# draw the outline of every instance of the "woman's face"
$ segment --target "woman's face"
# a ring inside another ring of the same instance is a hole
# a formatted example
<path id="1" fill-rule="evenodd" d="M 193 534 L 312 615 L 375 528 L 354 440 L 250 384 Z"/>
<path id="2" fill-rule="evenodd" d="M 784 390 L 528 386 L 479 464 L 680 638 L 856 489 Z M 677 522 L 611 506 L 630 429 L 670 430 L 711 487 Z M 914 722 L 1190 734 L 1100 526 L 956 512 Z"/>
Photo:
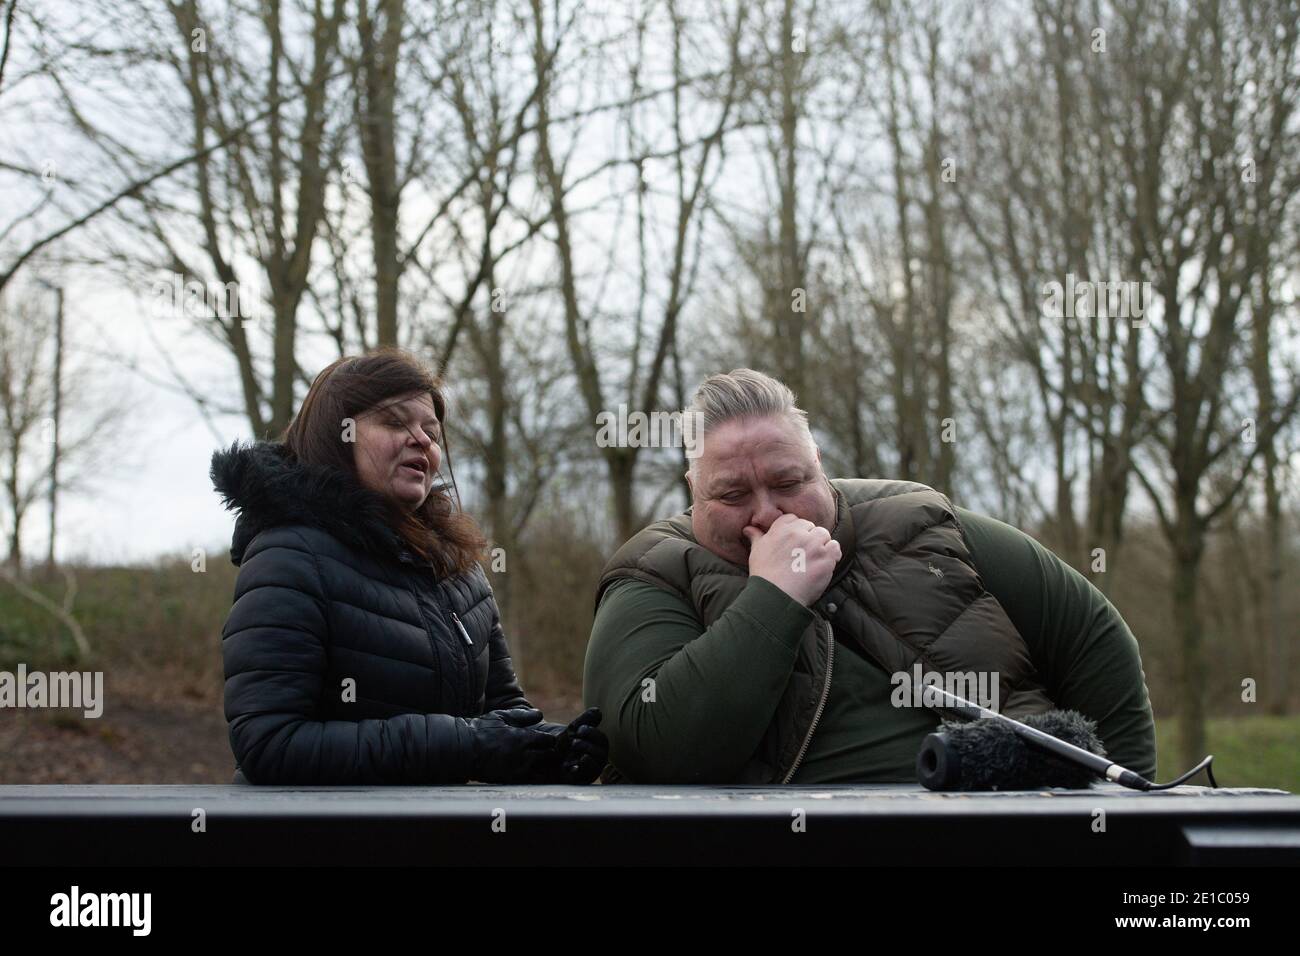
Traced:
<path id="1" fill-rule="evenodd" d="M 441 424 L 437 418 L 430 393 L 417 392 L 381 405 L 357 416 L 354 449 L 354 460 L 361 482 L 367 487 L 399 502 L 409 510 L 419 507 L 428 495 L 440 463 Z"/>

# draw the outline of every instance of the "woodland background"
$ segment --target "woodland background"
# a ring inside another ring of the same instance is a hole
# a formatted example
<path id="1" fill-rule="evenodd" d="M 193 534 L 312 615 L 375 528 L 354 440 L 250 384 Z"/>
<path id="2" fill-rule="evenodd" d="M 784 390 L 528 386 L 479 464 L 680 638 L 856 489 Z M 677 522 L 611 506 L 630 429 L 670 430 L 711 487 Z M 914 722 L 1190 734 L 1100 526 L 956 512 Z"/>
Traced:
<path id="1" fill-rule="evenodd" d="M 0 781 L 226 782 L 232 767 L 222 716 L 219 636 L 235 579 L 223 541 L 189 539 L 145 562 L 59 554 L 61 508 L 95 499 L 97 474 L 129 466 L 152 408 L 129 402 L 132 381 L 184 404 L 213 439 L 279 436 L 317 370 L 335 357 L 390 343 L 409 347 L 445 375 L 455 402 L 447 428 L 457 490 L 504 559 L 492 576 L 525 688 L 556 720 L 577 712 L 594 581 L 607 553 L 646 522 L 688 505 L 682 448 L 600 447 L 595 424 L 602 412 L 678 410 L 705 375 L 745 365 L 783 378 L 809 413 L 828 475 L 917 479 L 1033 534 L 1107 593 L 1137 636 L 1158 722 L 1162 779 L 1215 751 L 1221 784 L 1300 785 L 1297 303 L 1300 64 L 1296 0 L 625 0 L 597 3 L 568 0 L 2 0 L 0 51 L 0 525 L 8 558 L 0 585 L 0 667 L 104 669 L 109 703 L 98 722 L 57 713 L 0 712 Z M 1051 309 L 1045 288 L 1090 280 L 1146 289 L 1141 299 Z M 145 330 L 156 347 L 141 357 L 108 347 L 105 326 Z M 206 294 L 170 298 L 188 282 Z"/>

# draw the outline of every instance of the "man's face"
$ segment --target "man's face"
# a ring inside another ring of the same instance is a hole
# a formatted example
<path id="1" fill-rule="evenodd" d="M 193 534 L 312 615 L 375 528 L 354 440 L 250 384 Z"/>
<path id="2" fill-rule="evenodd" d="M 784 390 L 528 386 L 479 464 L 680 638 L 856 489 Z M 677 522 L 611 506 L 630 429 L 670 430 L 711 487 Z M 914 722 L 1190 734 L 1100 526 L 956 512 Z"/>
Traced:
<path id="1" fill-rule="evenodd" d="M 695 538 L 712 552 L 742 567 L 748 567 L 750 545 L 742 531 L 748 524 L 765 533 L 780 514 L 791 513 L 833 531 L 837 511 L 833 493 L 822 470 L 820 452 L 811 448 L 801 430 L 780 415 L 760 418 L 736 419 L 720 424 L 705 435 L 695 475 L 687 475 L 693 498 L 692 524 Z"/>
<path id="2" fill-rule="evenodd" d="M 395 500 L 408 509 L 417 508 L 428 495 L 440 462 L 441 423 L 437 419 L 430 394 L 417 392 L 395 402 L 385 403 L 358 416 L 354 457 L 359 477 L 365 486 Z"/>

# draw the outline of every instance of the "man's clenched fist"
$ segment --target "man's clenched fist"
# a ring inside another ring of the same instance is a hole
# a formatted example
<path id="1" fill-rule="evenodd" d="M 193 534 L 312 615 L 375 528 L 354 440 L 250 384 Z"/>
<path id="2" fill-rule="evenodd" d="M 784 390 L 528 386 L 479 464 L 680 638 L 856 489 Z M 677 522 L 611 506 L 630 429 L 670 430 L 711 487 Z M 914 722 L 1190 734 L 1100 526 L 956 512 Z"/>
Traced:
<path id="1" fill-rule="evenodd" d="M 751 525 L 745 527 L 742 532 L 750 542 L 749 574 L 764 578 L 804 606 L 808 606 L 820 597 L 828 584 L 841 555 L 839 543 L 833 540 L 830 531 L 796 515 L 785 513 L 773 521 L 766 533 Z"/>

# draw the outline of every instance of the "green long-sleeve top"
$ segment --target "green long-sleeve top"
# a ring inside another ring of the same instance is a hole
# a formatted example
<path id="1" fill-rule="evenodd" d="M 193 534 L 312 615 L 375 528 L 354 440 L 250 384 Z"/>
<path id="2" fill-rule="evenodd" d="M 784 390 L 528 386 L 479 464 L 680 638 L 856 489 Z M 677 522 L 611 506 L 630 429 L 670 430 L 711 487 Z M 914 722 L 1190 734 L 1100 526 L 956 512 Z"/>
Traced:
<path id="1" fill-rule="evenodd" d="M 688 603 L 667 590 L 630 578 L 609 585 L 597 611 L 584 667 L 584 706 L 602 708 L 612 763 L 637 783 L 724 783 L 734 781 L 763 736 L 791 674 L 800 637 L 813 619 L 812 612 L 761 577 L 751 577 L 739 597 L 705 630 Z M 1118 612 L 1089 581 L 1023 532 L 995 519 L 957 508 L 975 568 L 1022 635 L 1048 694 L 1059 709 L 1075 709 L 1097 722 L 1098 733 L 1113 760 L 1153 780 L 1156 770 L 1154 721 L 1136 640 Z M 923 737 L 937 726 L 939 717 L 928 708 L 892 706 L 890 674 L 838 636 L 829 697 L 793 784 L 915 782 L 915 759 Z"/>

